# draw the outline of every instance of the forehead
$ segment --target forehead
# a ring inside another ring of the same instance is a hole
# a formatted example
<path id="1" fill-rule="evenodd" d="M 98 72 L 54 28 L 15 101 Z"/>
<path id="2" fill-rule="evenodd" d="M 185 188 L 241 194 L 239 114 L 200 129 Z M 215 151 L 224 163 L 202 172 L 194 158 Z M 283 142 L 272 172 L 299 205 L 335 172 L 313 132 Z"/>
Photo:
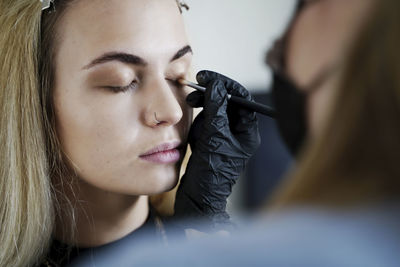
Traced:
<path id="1" fill-rule="evenodd" d="M 66 12 L 59 24 L 58 31 L 61 40 L 60 45 L 66 49 L 75 49 L 75 55 L 78 56 L 79 52 L 92 56 L 112 50 L 121 50 L 129 52 L 133 52 L 143 57 L 157 56 L 157 54 L 165 54 L 169 52 L 173 53 L 187 43 L 182 17 L 176 4 L 175 0 L 79 0 L 73 2 Z"/>

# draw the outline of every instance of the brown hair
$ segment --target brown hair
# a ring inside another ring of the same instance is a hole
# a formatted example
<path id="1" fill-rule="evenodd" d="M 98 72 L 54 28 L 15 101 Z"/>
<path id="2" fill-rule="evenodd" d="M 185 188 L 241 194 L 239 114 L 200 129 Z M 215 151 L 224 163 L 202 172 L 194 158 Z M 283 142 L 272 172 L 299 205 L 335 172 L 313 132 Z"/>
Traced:
<path id="1" fill-rule="evenodd" d="M 308 204 L 338 206 L 346 206 L 373 203 L 392 199 L 399 200 L 400 196 L 400 121 L 400 54 L 398 50 L 400 39 L 398 10 L 400 10 L 400 2 L 396 0 L 377 1 L 372 12 L 351 49 L 335 103 L 326 127 L 321 135 L 306 149 L 294 173 L 289 177 L 279 193 L 274 203 L 275 207 Z"/>

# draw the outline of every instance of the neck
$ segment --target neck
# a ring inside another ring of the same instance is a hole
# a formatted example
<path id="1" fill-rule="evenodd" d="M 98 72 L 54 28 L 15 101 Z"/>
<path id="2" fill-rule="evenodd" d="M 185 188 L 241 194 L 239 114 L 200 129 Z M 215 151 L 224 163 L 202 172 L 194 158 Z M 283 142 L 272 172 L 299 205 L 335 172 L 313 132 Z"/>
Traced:
<path id="1" fill-rule="evenodd" d="M 148 217 L 149 211 L 149 207 L 148 196 L 134 196 L 108 192 L 94 187 L 79 179 L 79 181 L 71 188 L 69 193 L 65 193 L 65 197 L 67 202 L 74 207 L 74 221 L 71 221 L 71 214 L 65 213 L 61 213 L 56 222 L 56 238 L 61 241 L 67 243 L 72 243 L 80 247 L 91 247 L 103 245 L 117 240 L 124 237 L 142 226 Z M 75 229 L 71 230 L 73 234 L 65 234 L 71 231 L 65 230 L 70 227 L 65 223 L 75 225 Z M 72 241 L 69 237 L 74 236 Z"/>

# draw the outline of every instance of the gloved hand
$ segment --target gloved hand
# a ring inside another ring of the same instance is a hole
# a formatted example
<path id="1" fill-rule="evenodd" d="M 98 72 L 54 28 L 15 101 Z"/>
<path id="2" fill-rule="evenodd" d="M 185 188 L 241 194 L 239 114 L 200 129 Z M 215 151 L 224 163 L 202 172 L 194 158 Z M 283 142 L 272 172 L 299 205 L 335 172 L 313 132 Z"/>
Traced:
<path id="1" fill-rule="evenodd" d="M 188 96 L 186 101 L 193 107 L 205 106 L 203 110 L 196 118 L 189 133 L 189 142 L 192 152 L 187 168 L 177 192 L 175 206 L 175 217 L 198 218 L 211 222 L 211 227 L 219 228 L 230 221 L 226 210 L 227 199 L 231 193 L 234 184 L 244 170 L 246 162 L 253 154 L 260 144 L 260 139 L 257 120 L 255 113 L 239 107 L 233 103 L 228 103 L 228 94 L 252 100 L 251 96 L 247 90 L 238 83 L 220 74 L 209 71 L 202 71 L 197 74 L 198 84 L 207 88 L 205 93 L 195 91 Z"/>

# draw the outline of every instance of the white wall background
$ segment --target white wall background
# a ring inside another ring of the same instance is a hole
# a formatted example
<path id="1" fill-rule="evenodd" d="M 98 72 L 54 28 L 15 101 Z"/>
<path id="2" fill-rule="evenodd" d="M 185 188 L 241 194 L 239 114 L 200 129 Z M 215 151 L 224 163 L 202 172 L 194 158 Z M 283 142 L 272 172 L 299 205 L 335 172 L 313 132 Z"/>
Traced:
<path id="1" fill-rule="evenodd" d="M 190 11 L 184 13 L 188 33 L 194 52 L 194 72 L 204 69 L 210 69 L 224 74 L 238 81 L 249 89 L 267 90 L 270 80 L 270 76 L 264 61 L 265 53 L 272 43 L 283 31 L 293 11 L 296 0 L 185 0 L 190 7 Z"/>

